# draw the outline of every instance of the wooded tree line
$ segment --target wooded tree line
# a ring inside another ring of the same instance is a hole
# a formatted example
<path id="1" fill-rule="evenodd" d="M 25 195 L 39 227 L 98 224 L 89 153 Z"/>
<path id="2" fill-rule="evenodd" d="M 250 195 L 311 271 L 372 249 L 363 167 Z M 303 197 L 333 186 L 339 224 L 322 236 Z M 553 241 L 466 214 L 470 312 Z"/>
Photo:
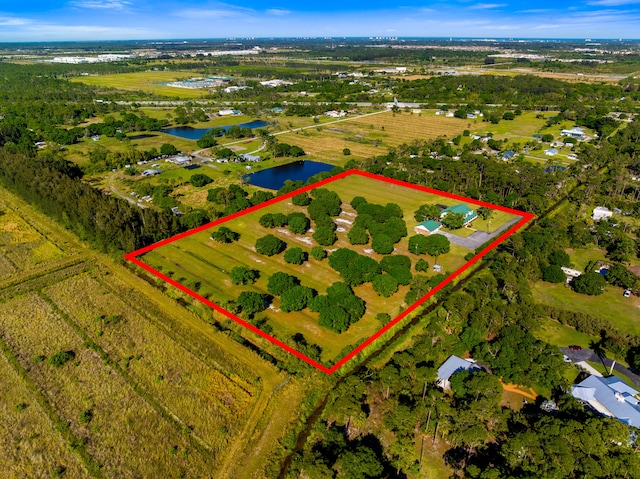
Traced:
<path id="1" fill-rule="evenodd" d="M 142 209 L 119 198 L 115 198 L 95 189 L 82 181 L 82 173 L 77 166 L 62 159 L 46 156 L 31 156 L 0 149 L 0 184 L 56 220 L 100 251 L 118 254 L 131 251 L 173 235 L 185 229 L 169 210 Z"/>

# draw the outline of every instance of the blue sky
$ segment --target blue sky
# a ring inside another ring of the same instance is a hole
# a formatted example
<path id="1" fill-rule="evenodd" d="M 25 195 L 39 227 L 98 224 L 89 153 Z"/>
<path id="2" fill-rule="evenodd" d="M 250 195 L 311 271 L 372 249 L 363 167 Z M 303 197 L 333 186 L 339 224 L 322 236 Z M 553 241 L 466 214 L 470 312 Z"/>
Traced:
<path id="1" fill-rule="evenodd" d="M 0 4 L 0 42 L 141 39 L 255 37 L 310 36 L 314 37 L 369 36 L 402 36 L 500 38 L 508 37 L 557 38 L 640 38 L 640 0 L 535 1 L 529 0 L 470 0 L 434 1 L 402 0 L 398 2 L 321 0 L 312 1 L 288 0 L 242 1 L 234 4 L 207 0 L 3 0 Z"/>

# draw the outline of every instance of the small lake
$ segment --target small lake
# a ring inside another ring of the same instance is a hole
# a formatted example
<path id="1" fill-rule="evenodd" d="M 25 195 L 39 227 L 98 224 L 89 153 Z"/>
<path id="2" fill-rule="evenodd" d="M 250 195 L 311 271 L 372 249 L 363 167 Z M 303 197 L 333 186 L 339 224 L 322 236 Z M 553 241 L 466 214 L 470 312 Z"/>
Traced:
<path id="1" fill-rule="evenodd" d="M 177 127 L 168 128 L 160 130 L 164 133 L 191 140 L 198 140 L 213 128 L 195 128 L 187 126 L 179 126 Z M 233 126 L 244 127 L 252 129 L 261 128 L 269 124 L 263 120 L 253 120 L 253 121 L 235 125 L 228 125 L 216 127 L 216 128 L 220 128 L 226 131 Z"/>
<path id="2" fill-rule="evenodd" d="M 286 180 L 291 180 L 293 181 L 300 180 L 304 182 L 310 177 L 318 173 L 327 172 L 333 169 L 334 165 L 311 161 L 298 161 L 291 163 L 271 168 L 247 175 L 243 178 L 250 184 L 261 187 L 274 190 L 278 190 L 284 185 Z"/>

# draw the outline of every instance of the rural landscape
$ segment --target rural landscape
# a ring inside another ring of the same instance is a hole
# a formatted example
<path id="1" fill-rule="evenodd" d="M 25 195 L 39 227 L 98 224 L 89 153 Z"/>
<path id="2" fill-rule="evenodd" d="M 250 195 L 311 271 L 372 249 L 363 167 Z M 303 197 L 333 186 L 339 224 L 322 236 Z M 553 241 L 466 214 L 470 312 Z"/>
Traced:
<path id="1" fill-rule="evenodd" d="M 373 478 L 640 478 L 637 437 L 640 417 L 640 44 L 636 41 L 332 38 L 287 39 L 0 43 L 0 453 L 0 468 L 11 478 L 271 478 L 278 479 Z"/>

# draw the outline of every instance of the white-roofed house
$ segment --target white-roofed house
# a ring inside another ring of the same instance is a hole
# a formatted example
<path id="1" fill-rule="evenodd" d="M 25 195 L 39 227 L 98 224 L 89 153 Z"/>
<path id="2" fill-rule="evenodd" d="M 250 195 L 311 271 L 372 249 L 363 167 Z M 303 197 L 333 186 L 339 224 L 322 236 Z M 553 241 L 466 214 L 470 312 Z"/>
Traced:
<path id="1" fill-rule="evenodd" d="M 592 219 L 596 221 L 600 221 L 602 219 L 607 219 L 612 217 L 613 213 L 613 212 L 608 209 L 608 208 L 600 206 L 594 208 L 592 215 Z"/>
<path id="2" fill-rule="evenodd" d="M 477 365 L 473 359 L 464 359 L 454 355 L 451 355 L 438 369 L 437 374 L 436 385 L 446 391 L 451 389 L 450 378 L 456 373 L 464 371 L 477 371 L 483 369 Z"/>
<path id="3" fill-rule="evenodd" d="M 640 427 L 640 402 L 636 397 L 639 393 L 638 391 L 624 383 L 619 377 L 613 376 L 607 378 L 591 375 L 580 383 L 572 386 L 572 395 L 576 398 L 588 404 L 594 409 L 603 415 L 617 419 L 625 424 L 635 427 Z"/>

